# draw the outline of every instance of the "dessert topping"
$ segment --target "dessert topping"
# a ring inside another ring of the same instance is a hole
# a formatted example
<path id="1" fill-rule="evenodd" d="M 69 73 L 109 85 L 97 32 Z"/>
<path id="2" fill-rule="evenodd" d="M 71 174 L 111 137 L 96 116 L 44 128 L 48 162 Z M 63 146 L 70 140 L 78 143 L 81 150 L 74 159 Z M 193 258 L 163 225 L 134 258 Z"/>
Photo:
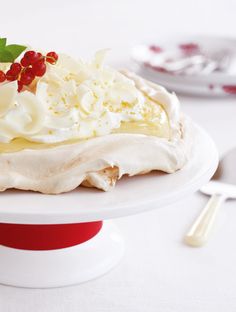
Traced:
<path id="1" fill-rule="evenodd" d="M 4 72 L 2 71 L 0 71 L 0 83 L 5 81 L 6 80 L 6 76 Z"/>
<path id="2" fill-rule="evenodd" d="M 58 55 L 54 52 L 50 52 L 48 53 L 47 53 L 46 57 L 46 61 L 52 64 L 55 64 L 58 59 Z"/>
<path id="3" fill-rule="evenodd" d="M 52 64 L 56 64 L 58 57 L 57 52 L 49 52 L 45 57 L 39 52 L 33 51 L 29 51 L 25 52 L 23 58 L 18 62 L 14 62 L 15 60 L 26 48 L 25 46 L 15 45 L 6 45 L 6 38 L 0 38 L 0 63 L 12 63 L 9 70 L 7 70 L 5 74 L 3 71 L 0 71 L 0 83 L 7 81 L 17 81 L 18 85 L 18 93 L 22 90 L 24 86 L 31 84 L 36 77 L 42 77 L 46 72 L 46 62 Z"/>

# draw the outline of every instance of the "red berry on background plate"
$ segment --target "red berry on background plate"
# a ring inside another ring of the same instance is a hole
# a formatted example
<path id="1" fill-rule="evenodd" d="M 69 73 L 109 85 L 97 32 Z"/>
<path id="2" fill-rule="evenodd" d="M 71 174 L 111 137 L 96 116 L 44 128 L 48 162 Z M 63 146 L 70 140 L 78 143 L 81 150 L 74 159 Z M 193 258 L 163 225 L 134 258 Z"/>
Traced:
<path id="1" fill-rule="evenodd" d="M 2 71 L 0 71 L 0 83 L 4 82 L 6 80 L 6 76 L 4 72 Z"/>
<path id="2" fill-rule="evenodd" d="M 222 88 L 224 92 L 228 93 L 229 94 L 236 94 L 236 85 L 224 85 Z"/>
<path id="3" fill-rule="evenodd" d="M 11 73 L 13 73 L 15 75 L 19 75 L 19 74 L 21 71 L 22 67 L 20 63 L 13 63 L 10 68 Z"/>
<path id="4" fill-rule="evenodd" d="M 159 53 L 163 52 L 163 49 L 159 46 L 155 45 L 151 45 L 150 47 L 149 45 L 149 50 L 150 50 L 155 53 Z"/>
<path id="5" fill-rule="evenodd" d="M 200 48 L 198 44 L 194 43 L 193 43 L 189 42 L 191 43 L 187 43 L 181 44 L 179 45 L 179 49 L 182 50 L 183 53 L 189 55 L 189 54 L 193 54 L 199 52 L 200 50 Z"/>
<path id="6" fill-rule="evenodd" d="M 32 65 L 32 69 L 35 75 L 36 76 L 40 77 L 44 75 L 46 71 L 46 65 L 44 61 L 45 60 L 40 60 L 36 62 Z"/>
<path id="7" fill-rule="evenodd" d="M 47 53 L 46 57 L 46 61 L 50 63 L 51 64 L 55 64 L 57 62 L 58 58 L 58 54 L 55 52 L 50 52 L 48 53 Z"/>
<path id="8" fill-rule="evenodd" d="M 14 72 L 11 71 L 11 69 L 7 71 L 6 74 L 6 79 L 9 81 L 13 81 L 17 80 L 18 76 L 19 75 L 15 75 Z"/>

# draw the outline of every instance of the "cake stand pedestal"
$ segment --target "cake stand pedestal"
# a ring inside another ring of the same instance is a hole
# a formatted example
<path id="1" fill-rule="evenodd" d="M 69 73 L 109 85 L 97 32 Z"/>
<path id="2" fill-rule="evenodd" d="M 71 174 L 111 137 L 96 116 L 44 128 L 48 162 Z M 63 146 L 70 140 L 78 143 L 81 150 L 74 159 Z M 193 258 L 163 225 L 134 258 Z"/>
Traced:
<path id="1" fill-rule="evenodd" d="M 0 283 L 11 285 L 22 287 L 44 288 L 70 285 L 83 282 L 97 277 L 104 274 L 117 264 L 123 255 L 124 249 L 123 239 L 115 225 L 114 226 L 111 221 L 106 221 L 99 233 L 92 238 L 85 242 L 71 247 L 48 250 L 26 250 L 1 246 L 0 249 Z"/>
<path id="2" fill-rule="evenodd" d="M 84 282 L 97 277 L 107 272 L 118 263 L 124 253 L 124 241 L 119 231 L 111 221 L 102 221 L 134 214 L 156 208 L 164 207 L 196 191 L 211 178 L 218 164 L 218 154 L 212 139 L 199 127 L 195 125 L 195 138 L 193 154 L 187 165 L 181 170 L 173 174 L 167 174 L 154 172 L 146 175 L 129 178 L 124 177 L 111 192 L 106 193 L 93 189 L 79 188 L 69 193 L 57 195 L 45 195 L 37 193 L 13 190 L 0 193 L 0 283 L 15 286 L 37 288 L 59 287 Z"/>

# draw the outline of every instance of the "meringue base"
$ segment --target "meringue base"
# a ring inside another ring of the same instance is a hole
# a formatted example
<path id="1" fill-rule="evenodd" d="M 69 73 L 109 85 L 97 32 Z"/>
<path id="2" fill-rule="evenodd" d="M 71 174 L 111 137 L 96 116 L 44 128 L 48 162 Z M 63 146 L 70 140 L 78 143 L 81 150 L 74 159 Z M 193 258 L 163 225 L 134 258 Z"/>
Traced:
<path id="1" fill-rule="evenodd" d="M 191 123 L 187 118 L 183 118 L 181 124 L 181 137 L 172 141 L 154 136 L 150 136 L 139 134 L 120 133 L 97 137 L 77 143 L 65 144 L 55 147 L 36 149 L 26 149 L 11 153 L 0 153 L 0 191 L 12 188 L 36 191 L 48 194 L 57 194 L 70 191 L 80 185 L 91 186 L 107 191 L 114 187 L 116 181 L 124 175 L 132 176 L 149 172 L 153 170 L 160 170 L 164 172 L 171 173 L 183 167 L 188 160 L 192 144 Z"/>

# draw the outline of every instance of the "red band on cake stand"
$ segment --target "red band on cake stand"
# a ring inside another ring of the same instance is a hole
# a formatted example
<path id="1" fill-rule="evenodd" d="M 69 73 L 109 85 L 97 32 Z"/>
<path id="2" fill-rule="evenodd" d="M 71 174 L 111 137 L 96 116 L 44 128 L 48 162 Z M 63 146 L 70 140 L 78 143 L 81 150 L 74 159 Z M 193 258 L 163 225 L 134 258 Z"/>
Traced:
<path id="1" fill-rule="evenodd" d="M 8 247 L 27 250 L 48 250 L 59 249 L 73 246 L 84 243 L 98 234 L 102 227 L 102 221 L 93 222 L 70 224 L 20 224 L 4 223 L 0 223 L 0 244 Z"/>

